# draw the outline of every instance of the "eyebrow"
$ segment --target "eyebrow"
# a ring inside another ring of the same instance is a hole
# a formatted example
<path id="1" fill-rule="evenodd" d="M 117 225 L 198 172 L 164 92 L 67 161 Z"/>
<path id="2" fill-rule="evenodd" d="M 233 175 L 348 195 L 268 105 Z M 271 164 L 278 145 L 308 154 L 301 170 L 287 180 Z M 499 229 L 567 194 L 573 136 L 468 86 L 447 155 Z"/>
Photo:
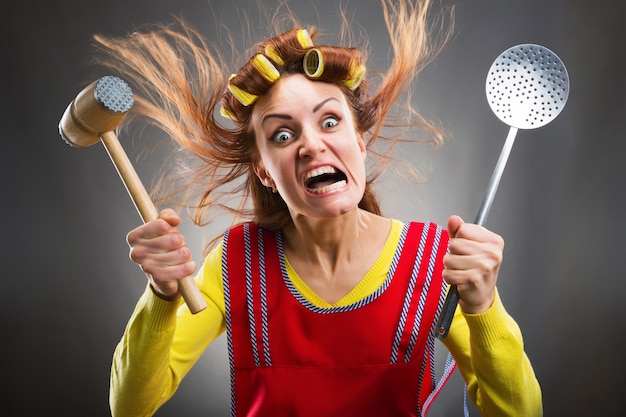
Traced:
<path id="1" fill-rule="evenodd" d="M 290 120 L 293 118 L 290 116 L 285 114 L 271 113 L 272 114 L 268 114 L 263 117 L 261 122 L 263 125 L 267 119 L 272 118 L 277 118 L 286 120 Z M 314 107 L 312 113 L 315 113 L 319 111 L 328 101 L 332 100 L 336 100 L 336 98 L 334 97 L 329 97 L 318 104 Z"/>
<path id="2" fill-rule="evenodd" d="M 317 105 L 313 108 L 313 113 L 315 113 L 320 110 L 321 107 L 326 103 L 331 100 L 336 99 L 333 97 L 331 97 L 324 100 Z"/>

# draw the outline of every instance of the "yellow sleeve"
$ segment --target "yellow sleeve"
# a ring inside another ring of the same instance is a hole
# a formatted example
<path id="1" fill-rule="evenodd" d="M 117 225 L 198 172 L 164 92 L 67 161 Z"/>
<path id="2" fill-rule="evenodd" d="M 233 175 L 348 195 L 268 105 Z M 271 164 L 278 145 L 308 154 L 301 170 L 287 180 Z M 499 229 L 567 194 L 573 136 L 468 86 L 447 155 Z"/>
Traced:
<path id="1" fill-rule="evenodd" d="M 483 417 L 501 417 L 512 416 L 539 417 L 543 415 L 542 394 L 531 364 L 524 351 L 523 340 L 519 327 L 512 317 L 507 313 L 497 292 L 492 306 L 487 312 L 479 314 L 464 314 L 458 306 L 448 336 L 442 341 L 452 354 L 467 385 L 469 395 Z"/>
<path id="2" fill-rule="evenodd" d="M 195 278 L 200 290 L 207 302 L 207 308 L 193 316 L 181 299 L 171 303 L 156 296 L 148 285 L 140 298 L 128 323 L 122 338 L 115 350 L 111 370 L 109 399 L 112 416 L 152 416 L 176 391 L 181 381 L 200 357 L 208 345 L 225 330 L 223 289 L 221 277 L 221 244 L 209 254 Z"/>

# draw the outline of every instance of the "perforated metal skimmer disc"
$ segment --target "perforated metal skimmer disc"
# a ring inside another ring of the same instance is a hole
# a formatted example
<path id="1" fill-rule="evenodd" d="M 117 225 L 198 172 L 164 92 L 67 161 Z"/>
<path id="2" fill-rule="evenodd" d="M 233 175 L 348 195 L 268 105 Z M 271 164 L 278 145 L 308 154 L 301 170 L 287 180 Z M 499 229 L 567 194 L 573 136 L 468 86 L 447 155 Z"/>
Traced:
<path id="1" fill-rule="evenodd" d="M 95 99 L 107 109 L 115 113 L 123 114 L 130 110 L 134 103 L 133 93 L 130 87 L 120 78 L 113 76 L 104 76 L 97 81 L 94 90 Z"/>
<path id="2" fill-rule="evenodd" d="M 569 92 L 569 78 L 565 66 L 557 55 L 543 46 L 532 44 L 521 44 L 505 50 L 493 63 L 489 71 L 486 82 L 486 92 L 489 105 L 497 117 L 507 125 L 521 129 L 533 129 L 543 126 L 556 118 L 565 105 Z"/>

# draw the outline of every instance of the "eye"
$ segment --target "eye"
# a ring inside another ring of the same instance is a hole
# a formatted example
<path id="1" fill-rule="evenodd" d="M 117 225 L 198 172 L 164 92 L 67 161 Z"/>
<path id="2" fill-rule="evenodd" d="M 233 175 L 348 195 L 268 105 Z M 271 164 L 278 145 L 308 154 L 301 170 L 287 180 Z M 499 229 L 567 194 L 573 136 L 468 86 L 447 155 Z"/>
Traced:
<path id="1" fill-rule="evenodd" d="M 282 143 L 287 141 L 293 137 L 293 134 L 287 131 L 281 130 L 272 135 L 271 139 L 273 142 Z"/>
<path id="2" fill-rule="evenodd" d="M 322 121 L 322 128 L 326 129 L 329 128 L 335 127 L 338 124 L 339 120 L 337 117 L 331 116 L 326 118 Z"/>

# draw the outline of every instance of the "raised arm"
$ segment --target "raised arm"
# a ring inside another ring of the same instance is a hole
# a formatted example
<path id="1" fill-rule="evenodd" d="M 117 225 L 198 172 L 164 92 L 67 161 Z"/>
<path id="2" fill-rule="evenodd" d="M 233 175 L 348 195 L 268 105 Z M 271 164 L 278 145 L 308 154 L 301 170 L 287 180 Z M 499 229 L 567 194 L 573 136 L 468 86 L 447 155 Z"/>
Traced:
<path id="1" fill-rule="evenodd" d="M 457 285 L 460 299 L 450 331 L 443 343 L 453 355 L 467 384 L 470 397 L 484 417 L 504 417 L 509 416 L 538 417 L 543 415 L 541 390 L 530 362 L 524 350 L 522 334 L 516 322 L 506 311 L 499 296 L 496 285 L 504 244 L 501 238 L 483 227 L 465 223 L 457 216 L 452 216 L 448 223 L 448 230 L 451 237 L 448 254 L 444 260 L 444 278 L 448 283 Z"/>

